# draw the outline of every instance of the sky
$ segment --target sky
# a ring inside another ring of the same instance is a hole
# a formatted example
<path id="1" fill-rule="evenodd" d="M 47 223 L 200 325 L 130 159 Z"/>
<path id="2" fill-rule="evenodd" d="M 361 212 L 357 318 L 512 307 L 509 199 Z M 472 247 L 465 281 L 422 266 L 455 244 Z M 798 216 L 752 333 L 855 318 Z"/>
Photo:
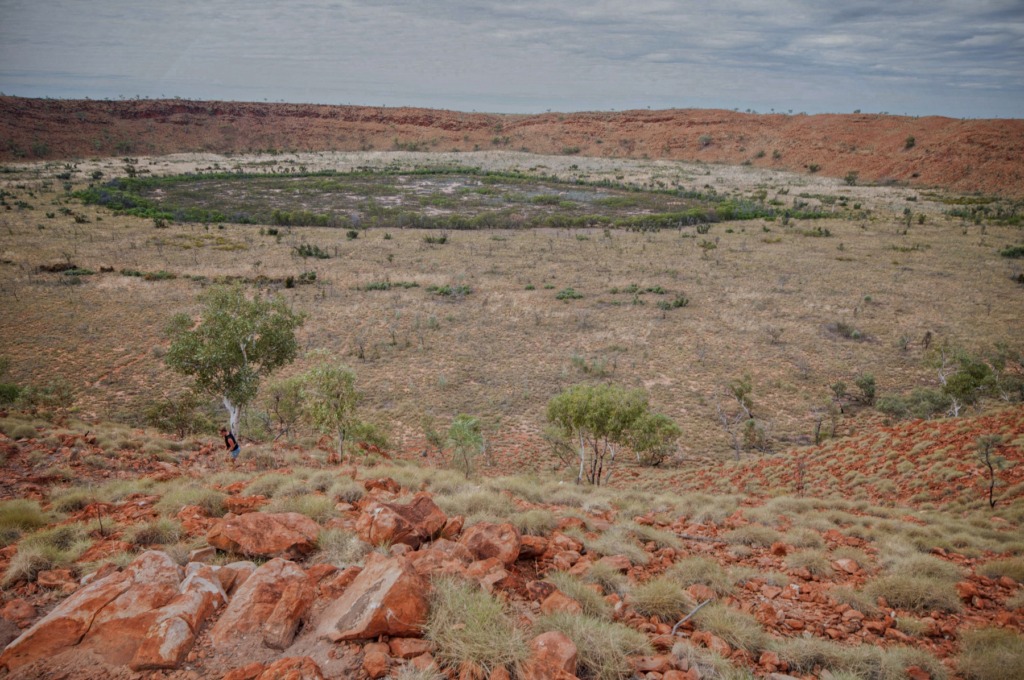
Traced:
<path id="1" fill-rule="evenodd" d="M 521 113 L 683 108 L 719 108 L 783 113 L 868 112 L 972 118 L 1024 118 L 1024 0 L 505 0 L 289 0 L 0 0 L 0 93 L 28 97 L 113 99 L 142 97 L 426 107 L 466 111 Z"/>

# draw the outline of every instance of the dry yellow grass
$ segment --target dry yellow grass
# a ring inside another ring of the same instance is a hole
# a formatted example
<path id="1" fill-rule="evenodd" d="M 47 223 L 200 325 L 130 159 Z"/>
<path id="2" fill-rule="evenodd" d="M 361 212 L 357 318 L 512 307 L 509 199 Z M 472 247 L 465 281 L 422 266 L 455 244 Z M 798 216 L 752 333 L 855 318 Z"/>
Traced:
<path id="1" fill-rule="evenodd" d="M 759 220 L 716 224 L 708 236 L 718 247 L 707 255 L 690 230 L 647 233 L 554 230 L 453 232 L 447 245 L 425 244 L 423 231 L 374 229 L 347 241 L 344 231 L 307 227 L 285 230 L 280 242 L 251 225 L 176 224 L 157 230 L 151 220 L 121 216 L 69 200 L 53 177 L 63 166 L 27 168 L 2 178 L 10 205 L 22 201 L 32 207 L 5 211 L 0 226 L 1 347 L 12 360 L 11 379 L 40 385 L 59 375 L 72 381 L 83 415 L 109 417 L 138 413 L 140 404 L 184 386 L 163 364 L 163 325 L 175 311 L 196 311 L 200 284 L 185 276 L 285 277 L 315 270 L 318 283 L 279 292 L 310 316 L 300 336 L 304 348 L 324 348 L 355 368 L 368 412 L 388 422 L 399 445 L 421 446 L 424 415 L 444 421 L 461 411 L 482 416 L 499 457 L 525 433 L 536 445 L 526 451 L 540 465 L 539 439 L 546 400 L 566 386 L 589 377 L 579 366 L 600 364 L 608 379 L 649 390 L 653 405 L 679 422 L 685 433 L 683 455 L 728 455 L 730 442 L 717 421 L 716 405 L 726 381 L 750 373 L 756 413 L 772 423 L 772 436 L 789 443 L 809 436 L 830 383 L 872 371 L 882 395 L 934 383 L 934 373 L 921 364 L 924 332 L 979 350 L 1012 337 L 1019 320 L 1019 291 L 997 249 L 1019 237 L 1013 228 L 964 226 L 916 189 L 849 187 L 821 178 L 669 163 L 465 154 L 443 159 L 596 179 L 613 178 L 749 194 L 761 188 L 789 204 L 801 193 L 841 196 L 863 204 L 864 217 L 784 226 Z M 650 299 L 642 306 L 609 290 L 635 284 L 687 295 L 690 307 L 663 312 Z M 395 157 L 358 155 L 297 158 L 310 169 L 390 162 Z M 69 260 L 88 269 L 115 268 L 71 286 L 64 275 L 38 272 L 36 267 Z M 157 174 L 195 167 L 196 160 L 143 159 L 139 166 Z M 428 294 L 427 285 L 470 285 L 473 293 L 457 301 Z M 417 282 L 420 288 L 360 292 L 359 286 L 386 279 Z M 315 244 L 338 256 L 323 260 L 297 258 L 292 248 L 301 243 Z M 121 269 L 174 272 L 178 279 L 152 281 L 118 274 Z M 119 160 L 80 163 L 81 177 L 100 167 L 109 178 L 122 168 Z M 854 325 L 868 340 L 846 340 L 829 329 L 839 322 Z M 903 235 L 902 208 L 927 216 Z M 570 286 L 584 297 L 562 302 L 554 294 Z M 815 226 L 831 231 L 828 239 L 800 235 Z M 88 221 L 79 223 L 58 208 L 67 207 Z M 240 157 L 222 167 L 257 162 Z M 306 368 L 301 359 L 283 374 Z M 428 162 L 423 154 L 403 159 Z M 915 342 L 901 350 L 901 337 Z M 777 341 L 767 331 L 781 328 Z"/>

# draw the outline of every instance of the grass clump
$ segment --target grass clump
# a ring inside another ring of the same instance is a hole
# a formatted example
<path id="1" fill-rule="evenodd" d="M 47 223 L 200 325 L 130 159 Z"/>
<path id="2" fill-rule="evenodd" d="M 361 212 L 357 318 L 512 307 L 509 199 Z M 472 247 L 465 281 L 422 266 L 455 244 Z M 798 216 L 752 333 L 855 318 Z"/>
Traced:
<path id="1" fill-rule="evenodd" d="M 706 557 L 690 557 L 677 562 L 665 572 L 665 576 L 673 580 L 683 587 L 698 584 L 706 585 L 720 595 L 728 595 L 733 589 L 733 580 L 722 566 L 713 559 Z"/>
<path id="2" fill-rule="evenodd" d="M 1020 677 L 1020 672 L 1024 665 L 1024 638 L 1012 630 L 1003 628 L 988 627 L 965 632 L 962 637 L 961 652 L 957 660 L 958 670 L 967 680 L 1012 680 Z"/>
<path id="3" fill-rule="evenodd" d="M 1019 583 L 1024 583 L 1024 557 L 1015 557 L 990 561 L 981 566 L 978 570 L 981 574 L 991 578 L 998 578 L 1004 576 L 1011 578 Z"/>
<path id="4" fill-rule="evenodd" d="M 308 493 L 298 495 L 290 495 L 275 497 L 267 507 L 265 511 L 278 513 L 289 512 L 295 512 L 306 516 L 318 523 L 322 523 L 337 515 L 332 498 L 323 495 Z"/>
<path id="5" fill-rule="evenodd" d="M 219 517 L 224 515 L 226 511 L 224 504 L 226 495 L 213 489 L 181 486 L 171 488 L 165 492 L 160 500 L 155 505 L 155 509 L 163 515 L 175 515 L 187 506 L 200 506 L 209 517 Z"/>
<path id="6" fill-rule="evenodd" d="M 570 614 L 562 612 L 540 617 L 535 623 L 535 634 L 556 630 L 562 632 L 574 642 L 578 651 L 578 676 L 597 680 L 622 680 L 633 676 L 629 656 L 654 653 L 645 635 L 624 625 L 582 614 Z"/>
<path id="7" fill-rule="evenodd" d="M 771 528 L 755 524 L 751 524 L 726 532 L 722 537 L 730 543 L 750 546 L 755 547 L 769 547 L 774 543 L 782 540 L 782 534 Z"/>
<path id="8" fill-rule="evenodd" d="M 143 547 L 172 544 L 178 541 L 182 535 L 182 526 L 177 522 L 167 518 L 159 518 L 152 521 L 135 525 L 126 532 L 125 540 L 135 546 Z"/>
<path id="9" fill-rule="evenodd" d="M 882 648 L 866 645 L 849 646 L 814 638 L 793 638 L 780 643 L 776 650 L 782 660 L 789 664 L 791 673 L 811 673 L 818 667 L 827 670 L 836 676 L 843 674 L 858 680 L 903 680 L 906 676 L 906 669 L 911 666 L 917 666 L 928 672 L 932 680 L 945 680 L 948 676 L 947 670 L 938 659 L 924 651 L 906 647 L 896 647 Z"/>
<path id="10" fill-rule="evenodd" d="M 69 566 L 92 544 L 83 525 L 76 523 L 44 529 L 25 538 L 18 543 L 18 551 L 11 561 L 0 585 L 7 588 L 21 580 L 32 581 L 40 571 Z"/>
<path id="11" fill-rule="evenodd" d="M 359 539 L 354 533 L 337 528 L 328 528 L 320 531 L 317 540 L 317 551 L 312 558 L 313 562 L 330 564 L 342 568 L 361 562 L 371 548 L 368 544 Z"/>
<path id="12" fill-rule="evenodd" d="M 540 509 L 532 509 L 514 515 L 511 519 L 512 524 L 523 534 L 541 536 L 549 534 L 557 525 L 558 521 L 554 513 L 548 510 Z"/>
<path id="13" fill-rule="evenodd" d="M 95 492 L 87 489 L 77 488 L 71 488 L 50 497 L 51 507 L 54 511 L 66 513 L 80 511 L 97 500 Z"/>
<path id="14" fill-rule="evenodd" d="M 755 655 L 764 650 L 769 641 L 769 637 L 760 624 L 753 616 L 720 603 L 712 603 L 699 611 L 694 618 L 698 627 L 715 635 L 729 643 L 732 647 L 744 650 Z"/>
<path id="15" fill-rule="evenodd" d="M 655 616 L 664 621 L 676 621 L 692 611 L 696 603 L 676 581 L 666 577 L 660 577 L 651 580 L 635 588 L 632 593 L 632 605 L 634 610 L 645 616 Z"/>
<path id="16" fill-rule="evenodd" d="M 960 601 L 954 586 L 951 582 L 910 573 L 901 573 L 882 576 L 867 584 L 866 592 L 873 597 L 882 597 L 890 606 L 920 613 L 925 613 L 934 609 L 951 612 L 959 611 L 961 607 Z"/>
<path id="17" fill-rule="evenodd" d="M 698 677 L 719 680 L 754 680 L 755 676 L 745 669 L 736 667 L 727 659 L 712 650 L 696 646 L 688 642 L 680 642 L 672 647 L 672 653 L 678 660 L 686 662 L 687 667 L 697 670 Z"/>
<path id="18" fill-rule="evenodd" d="M 499 600 L 470 583 L 456 578 L 444 577 L 433 581 L 430 613 L 425 630 L 426 637 L 436 645 L 435 658 L 445 667 L 488 675 L 498 668 L 510 669 L 514 676 L 519 667 L 530 655 L 526 634 L 515 625 L 513 617 L 507 613 Z"/>
<path id="19" fill-rule="evenodd" d="M 584 577 L 584 582 L 600 585 L 604 592 L 609 594 L 613 593 L 624 594 L 628 588 L 628 578 L 616 568 L 610 564 L 598 561 L 592 564 Z"/>
<path id="20" fill-rule="evenodd" d="M 632 532 L 626 527 L 616 525 L 607 531 L 594 538 L 582 538 L 587 550 L 604 556 L 625 555 L 632 564 L 644 565 L 649 562 L 650 556 L 632 537 Z"/>
<path id="21" fill-rule="evenodd" d="M 788 568 L 793 569 L 803 568 L 812 574 L 819 577 L 828 576 L 833 573 L 833 568 L 827 554 L 819 550 L 800 550 L 787 555 L 785 562 Z"/>
<path id="22" fill-rule="evenodd" d="M 0 544 L 5 546 L 17 540 L 24 532 L 33 530 L 45 526 L 51 519 L 41 508 L 38 502 L 24 499 L 16 499 L 0 502 Z"/>
<path id="23" fill-rule="evenodd" d="M 878 609 L 875 598 L 864 592 L 848 586 L 838 586 L 830 589 L 829 594 L 834 601 L 840 604 L 845 604 L 854 609 L 868 615 L 873 615 L 877 613 Z"/>
<path id="24" fill-rule="evenodd" d="M 365 494 L 365 490 L 362 484 L 355 480 L 348 478 L 344 478 L 336 481 L 326 490 L 327 495 L 338 501 L 343 501 L 349 503 L 354 503 L 362 498 Z"/>
<path id="25" fill-rule="evenodd" d="M 551 572 L 546 576 L 545 580 L 553 584 L 564 594 L 580 603 L 586 615 L 597 618 L 607 619 L 611 618 L 611 607 L 602 596 L 577 576 L 564 572 Z"/>

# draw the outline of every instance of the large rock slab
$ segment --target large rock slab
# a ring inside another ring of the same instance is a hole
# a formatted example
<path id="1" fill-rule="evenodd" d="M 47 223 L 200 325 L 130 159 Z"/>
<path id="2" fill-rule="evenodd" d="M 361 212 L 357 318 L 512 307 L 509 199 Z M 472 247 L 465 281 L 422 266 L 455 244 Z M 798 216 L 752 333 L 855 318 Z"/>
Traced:
<path id="1" fill-rule="evenodd" d="M 275 557 L 294 559 L 308 554 L 314 550 L 320 527 L 313 520 L 299 513 L 269 513 L 253 512 L 242 515 L 227 515 L 212 525 L 207 535 L 207 542 L 218 549 L 250 556 Z"/>
<path id="2" fill-rule="evenodd" d="M 434 503 L 430 494 L 425 492 L 415 494 L 413 501 L 405 504 L 378 502 L 371 502 L 365 507 L 356 524 L 356 531 L 361 539 L 373 545 L 402 543 L 417 549 L 423 542 L 431 540 L 438 536 L 445 527 L 448 519 L 444 512 Z"/>
<path id="3" fill-rule="evenodd" d="M 166 553 L 151 551 L 143 554 L 122 571 L 113 573 L 84 587 L 65 600 L 8 646 L 0 656 L 0 665 L 11 670 L 45 657 L 51 657 L 75 646 L 87 647 L 112 664 L 128 664 L 149 633 L 161 610 L 180 594 L 181 570 Z"/>
<path id="4" fill-rule="evenodd" d="M 260 642 L 265 642 L 268 634 L 276 649 L 285 643 L 289 644 L 300 621 L 313 597 L 313 587 L 304 571 L 293 562 L 279 558 L 275 558 L 261 566 L 240 586 L 225 610 L 211 630 L 210 639 L 215 648 L 226 649 L 257 636 Z"/>
<path id="5" fill-rule="evenodd" d="M 317 636 L 335 641 L 375 638 L 380 635 L 399 637 L 420 637 L 428 615 L 429 605 L 427 596 L 428 584 L 404 557 L 388 558 L 372 552 L 360 573 L 342 595 L 324 610 L 317 627 Z"/>

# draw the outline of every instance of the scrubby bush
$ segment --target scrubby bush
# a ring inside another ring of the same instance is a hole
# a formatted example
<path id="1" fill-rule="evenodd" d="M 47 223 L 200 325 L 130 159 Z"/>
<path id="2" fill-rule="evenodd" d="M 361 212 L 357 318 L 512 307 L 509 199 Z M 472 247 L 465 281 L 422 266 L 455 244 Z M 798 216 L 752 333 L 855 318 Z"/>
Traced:
<path id="1" fill-rule="evenodd" d="M 698 628 L 705 630 L 723 639 L 735 648 L 742 649 L 754 655 L 758 654 L 765 649 L 770 638 L 756 619 L 751 615 L 720 603 L 713 603 L 701 609 L 695 616 L 694 620 Z"/>
<path id="2" fill-rule="evenodd" d="M 337 528 L 328 528 L 320 531 L 317 540 L 317 552 L 310 558 L 313 562 L 331 564 L 340 568 L 344 568 L 361 561 L 372 547 L 358 538 L 354 533 Z"/>
<path id="3" fill-rule="evenodd" d="M 553 584 L 564 594 L 580 603 L 586 615 L 601 618 L 611 618 L 611 607 L 600 594 L 596 592 L 580 578 L 567 572 L 555 571 L 548 574 L 544 579 Z"/>
<path id="4" fill-rule="evenodd" d="M 24 532 L 33 530 L 44 526 L 50 521 L 50 517 L 43 511 L 37 501 L 22 499 L 14 499 L 0 502 L 0 545 L 6 546 L 18 539 Z"/>
<path id="5" fill-rule="evenodd" d="M 125 540 L 133 545 L 143 547 L 172 544 L 178 541 L 182 534 L 181 524 L 168 518 L 159 518 L 152 521 L 135 525 L 126 531 Z"/>

